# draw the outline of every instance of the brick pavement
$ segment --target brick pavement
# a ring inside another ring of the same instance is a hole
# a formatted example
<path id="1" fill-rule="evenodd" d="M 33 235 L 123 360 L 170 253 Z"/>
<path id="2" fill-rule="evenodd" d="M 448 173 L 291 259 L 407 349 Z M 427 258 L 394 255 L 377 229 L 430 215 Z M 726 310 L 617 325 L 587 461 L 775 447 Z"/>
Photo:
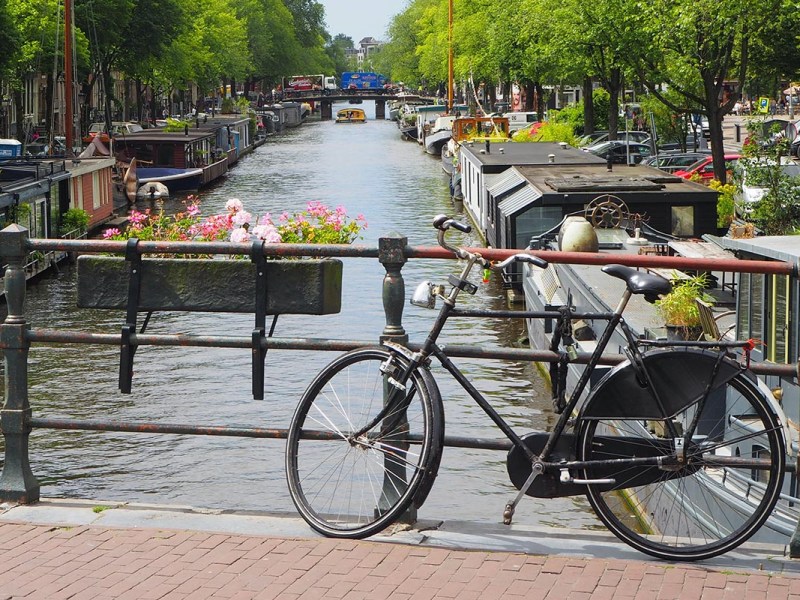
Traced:
<path id="1" fill-rule="evenodd" d="M 24 598 L 42 600 L 131 600 L 227 598 L 236 600 L 281 598 L 406 599 L 456 598 L 460 600 L 510 598 L 573 600 L 594 599 L 722 599 L 751 600 L 788 598 L 800 600 L 800 576 L 777 575 L 755 571 L 714 570 L 703 566 L 629 560 L 526 555 L 515 553 L 454 550 L 364 541 L 279 538 L 154 529 L 132 529 L 93 527 L 58 527 L 3 522 L 0 526 L 0 600 Z"/>

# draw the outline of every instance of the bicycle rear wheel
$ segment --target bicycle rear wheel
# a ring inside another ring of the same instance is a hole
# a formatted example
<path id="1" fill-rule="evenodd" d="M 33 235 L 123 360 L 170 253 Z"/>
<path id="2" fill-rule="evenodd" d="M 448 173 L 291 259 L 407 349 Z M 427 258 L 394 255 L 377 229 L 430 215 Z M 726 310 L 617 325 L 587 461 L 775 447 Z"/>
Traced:
<path id="1" fill-rule="evenodd" d="M 441 401 L 429 372 L 423 369 L 414 370 L 402 391 L 388 380 L 397 380 L 407 362 L 403 357 L 381 348 L 361 348 L 341 356 L 324 368 L 307 389 L 294 414 L 287 439 L 286 470 L 291 497 L 299 512 L 312 528 L 329 537 L 362 538 L 380 531 L 400 517 L 414 501 L 422 502 L 436 474 L 441 456 L 443 441 L 443 423 Z M 353 435 L 376 418 L 383 407 L 388 392 L 397 407 L 362 435 Z"/>
<path id="2" fill-rule="evenodd" d="M 675 438 L 670 435 L 665 421 L 619 418 L 594 418 L 583 422 L 579 442 L 580 460 L 591 461 L 640 457 L 664 457 L 663 465 L 609 465 L 586 468 L 586 479 L 614 478 L 616 484 L 589 484 L 587 496 L 597 515 L 617 537 L 642 552 L 667 560 L 696 560 L 709 558 L 731 550 L 752 536 L 769 516 L 781 492 L 785 460 L 785 446 L 779 421 L 756 386 L 740 374 L 711 394 L 703 409 L 696 434 L 686 450 L 687 461 L 682 464 L 675 461 Z M 680 433 L 697 415 L 698 403 L 690 403 L 671 420 Z M 638 398 L 626 398 L 632 408 L 636 406 Z"/>

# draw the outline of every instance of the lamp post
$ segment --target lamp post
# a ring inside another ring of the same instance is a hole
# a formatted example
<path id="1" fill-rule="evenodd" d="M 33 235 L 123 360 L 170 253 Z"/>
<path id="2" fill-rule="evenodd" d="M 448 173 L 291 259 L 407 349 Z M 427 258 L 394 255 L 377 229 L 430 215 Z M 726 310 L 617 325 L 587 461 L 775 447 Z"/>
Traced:
<path id="1" fill-rule="evenodd" d="M 9 97 L 2 95 L 2 97 L 0 100 L 0 137 L 7 138 L 9 137 L 8 126 L 8 118 L 11 101 Z"/>

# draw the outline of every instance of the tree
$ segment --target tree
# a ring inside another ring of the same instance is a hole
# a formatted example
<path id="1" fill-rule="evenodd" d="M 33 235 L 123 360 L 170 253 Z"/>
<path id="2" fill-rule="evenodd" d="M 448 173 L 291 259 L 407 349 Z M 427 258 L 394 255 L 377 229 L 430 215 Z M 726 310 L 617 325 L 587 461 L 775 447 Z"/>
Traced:
<path id="1" fill-rule="evenodd" d="M 63 8 L 57 0 L 16 0 L 6 7 L 13 26 L 8 33 L 18 42 L 10 47 L 12 51 L 3 53 L 6 66 L 6 74 L 5 78 L 11 89 L 16 113 L 20 117 L 25 114 L 22 101 L 22 89 L 32 73 L 44 73 L 46 82 L 46 120 L 45 124 L 48 135 L 52 134 L 53 94 L 57 73 L 63 73 L 64 66 L 64 31 Z M 77 56 L 85 63 L 87 52 L 87 40 L 78 30 L 75 37 L 75 48 Z M 24 141 L 25 127 L 33 126 L 33 123 L 18 123 L 16 133 L 19 140 Z"/>
<path id="2" fill-rule="evenodd" d="M 75 0 L 76 25 L 85 32 L 90 42 L 93 65 L 88 81 L 89 92 L 98 81 L 102 82 L 105 100 L 105 119 L 108 128 L 112 119 L 112 107 L 121 103 L 114 95 L 113 74 L 115 70 L 136 74 L 137 69 L 153 60 L 161 59 L 172 41 L 184 28 L 185 10 L 181 0 L 105 0 L 101 3 L 90 0 Z M 169 15 L 169 18 L 145 18 L 146 15 Z M 140 104 L 142 98 L 136 98 Z"/>
<path id="3" fill-rule="evenodd" d="M 724 84 L 733 80 L 740 85 L 746 78 L 750 45 L 753 39 L 773 40 L 767 28 L 770 15 L 781 13 L 779 0 L 617 0 L 627 7 L 621 29 L 643 31 L 652 43 L 630 48 L 624 58 L 648 90 L 678 114 L 700 113 L 708 117 L 715 176 L 723 185 L 727 178 L 722 141 L 722 120 L 732 109 L 738 95 L 737 91 L 727 99 L 723 96 Z M 664 88 L 674 90 L 683 101 L 679 104 L 663 93 Z"/>

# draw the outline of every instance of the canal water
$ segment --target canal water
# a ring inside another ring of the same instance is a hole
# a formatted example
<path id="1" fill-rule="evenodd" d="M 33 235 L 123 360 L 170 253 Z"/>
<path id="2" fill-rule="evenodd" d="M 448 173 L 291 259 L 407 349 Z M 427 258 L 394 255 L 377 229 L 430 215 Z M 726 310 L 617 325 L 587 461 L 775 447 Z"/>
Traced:
<path id="1" fill-rule="evenodd" d="M 124 396 L 117 389 L 119 351 L 113 346 L 35 346 L 30 351 L 30 400 L 35 416 L 277 428 L 285 428 L 305 386 L 322 366 L 334 357 L 332 353 L 271 350 L 267 356 L 265 401 L 252 400 L 249 351 L 227 349 L 140 347 L 135 355 L 133 393 Z M 372 103 L 363 104 L 370 118 L 366 125 L 313 121 L 274 137 L 238 163 L 221 184 L 200 194 L 203 213 L 221 212 L 227 199 L 239 197 L 248 211 L 258 215 L 303 209 L 309 200 L 346 208 L 349 215 L 363 214 L 368 223 L 361 242 L 374 244 L 382 233 L 399 232 L 413 245 L 435 245 L 432 217 L 443 212 L 467 220 L 454 210 L 439 162 L 424 153 L 418 144 L 402 140 L 394 123 L 374 120 Z M 284 441 L 218 437 L 34 430 L 30 458 L 33 471 L 42 484 L 41 496 L 184 505 L 216 509 L 295 513 L 285 483 L 283 463 Z M 516 492 L 506 476 L 504 452 L 445 448 L 440 475 L 419 517 L 501 522 L 504 505 Z M 320 317 L 282 316 L 277 323 L 277 336 L 377 340 L 385 323 L 381 294 L 384 270 L 375 259 L 345 259 L 342 313 Z M 457 361 L 503 415 L 522 430 L 547 429 L 553 421 L 548 390 L 533 363 L 463 360 Z M 27 308 L 32 326 L 117 334 L 124 319 L 123 311 L 76 310 L 74 269 L 70 267 L 29 287 Z M 156 313 L 147 332 L 249 336 L 254 323 L 249 315 Z M 515 515 L 516 523 L 579 527 L 599 526 L 583 497 L 551 500 L 525 499 Z M 502 437 L 482 411 L 437 368 L 444 401 L 448 434 L 492 438 Z M 490 346 L 517 346 L 524 334 L 522 324 L 496 321 L 452 320 L 441 342 Z M 444 283 L 455 262 L 411 260 L 403 270 L 408 298 L 416 284 L 423 279 Z M 412 341 L 420 341 L 435 313 L 407 305 L 402 319 Z M 466 301 L 473 307 L 505 308 L 505 296 L 499 281 L 491 281 Z M 458 234 L 462 243 L 477 244 L 477 240 Z"/>

